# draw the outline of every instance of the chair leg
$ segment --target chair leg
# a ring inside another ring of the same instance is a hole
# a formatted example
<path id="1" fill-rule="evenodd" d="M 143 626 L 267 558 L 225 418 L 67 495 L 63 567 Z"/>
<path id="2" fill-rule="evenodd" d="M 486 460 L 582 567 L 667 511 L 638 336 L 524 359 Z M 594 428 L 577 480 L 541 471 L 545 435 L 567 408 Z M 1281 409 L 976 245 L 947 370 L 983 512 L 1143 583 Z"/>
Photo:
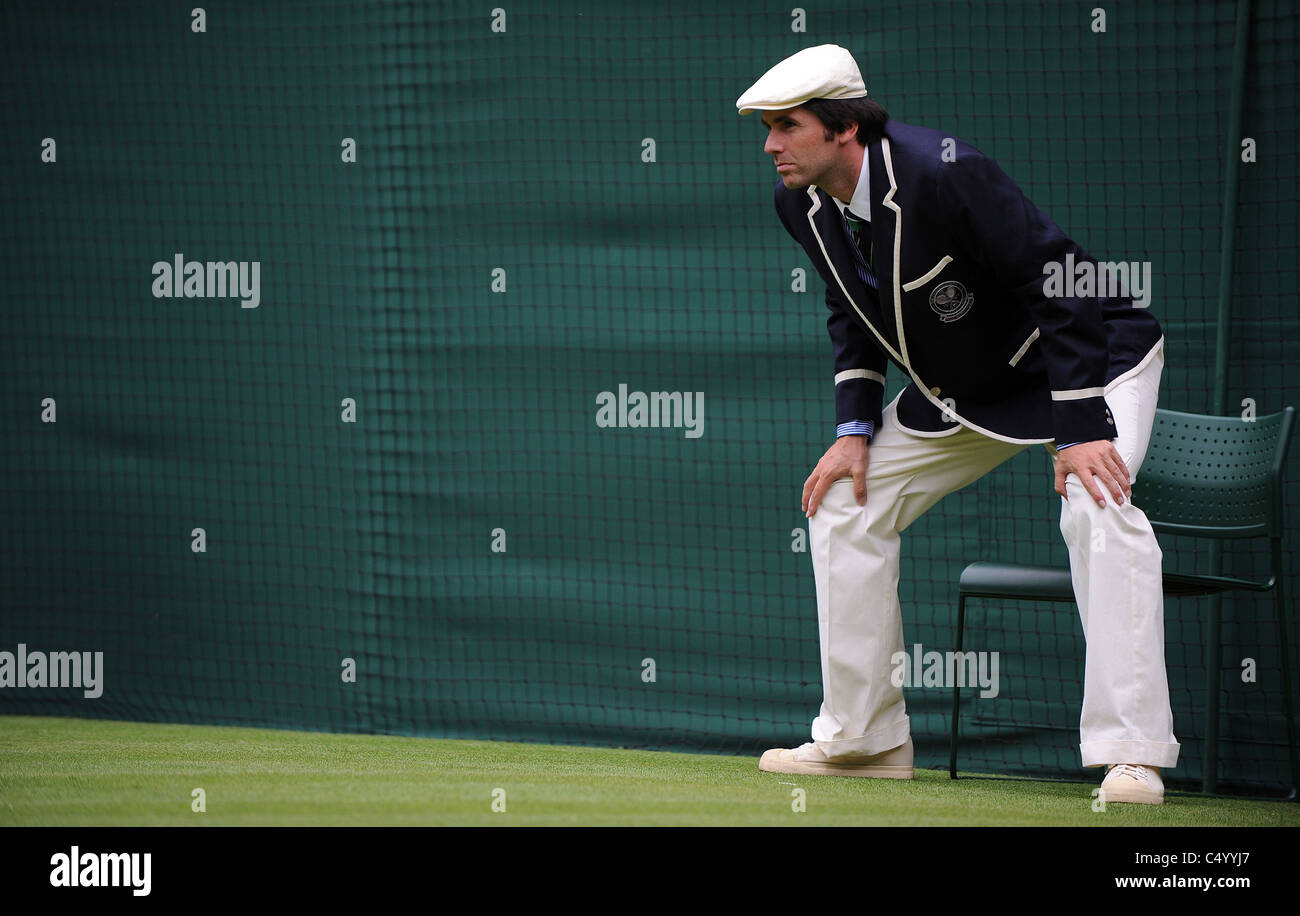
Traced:
<path id="1" fill-rule="evenodd" d="M 1202 791 L 1208 795 L 1217 792 L 1220 707 L 1220 695 L 1222 687 L 1221 617 L 1222 597 L 1217 593 L 1209 596 L 1207 600 L 1205 667 L 1206 671 L 1206 705 L 1204 771 L 1202 777 Z M 1217 575 L 1222 572 L 1221 545 L 1216 541 L 1210 544 L 1208 560 L 1210 574 Z"/>
<path id="2" fill-rule="evenodd" d="M 960 705 L 960 690 L 954 678 L 953 694 L 952 721 L 950 740 L 950 779 L 957 779 L 957 751 Z M 963 646 L 964 615 L 966 596 L 959 592 L 956 637 L 956 652 L 961 654 Z"/>
<path id="3" fill-rule="evenodd" d="M 1275 584 L 1278 631 L 1278 648 L 1282 679 L 1283 703 L 1287 738 L 1291 785 L 1288 798 L 1295 801 L 1300 787 L 1300 768 L 1297 764 L 1297 747 L 1291 683 L 1285 607 L 1284 574 L 1281 540 L 1276 538 L 1272 540 L 1272 566 L 1277 579 Z"/>

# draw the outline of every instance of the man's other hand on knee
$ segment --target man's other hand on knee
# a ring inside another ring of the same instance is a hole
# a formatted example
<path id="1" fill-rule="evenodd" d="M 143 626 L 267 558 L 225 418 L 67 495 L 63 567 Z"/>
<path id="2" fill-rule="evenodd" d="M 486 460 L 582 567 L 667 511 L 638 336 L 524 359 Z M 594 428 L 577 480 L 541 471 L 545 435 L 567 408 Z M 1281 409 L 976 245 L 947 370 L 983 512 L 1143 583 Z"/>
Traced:
<path id="1" fill-rule="evenodd" d="M 1073 445 L 1058 452 L 1055 464 L 1055 492 L 1068 499 L 1065 480 L 1069 474 L 1074 474 L 1099 506 L 1106 506 L 1102 486 L 1107 489 L 1118 504 L 1122 505 L 1131 495 L 1131 482 L 1128 468 L 1110 440 L 1097 440 Z"/>

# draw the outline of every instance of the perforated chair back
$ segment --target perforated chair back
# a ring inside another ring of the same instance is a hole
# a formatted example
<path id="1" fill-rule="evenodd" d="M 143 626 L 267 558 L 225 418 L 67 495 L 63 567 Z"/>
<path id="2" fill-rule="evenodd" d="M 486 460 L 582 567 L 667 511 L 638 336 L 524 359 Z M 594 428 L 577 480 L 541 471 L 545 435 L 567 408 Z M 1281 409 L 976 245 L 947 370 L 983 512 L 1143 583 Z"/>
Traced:
<path id="1" fill-rule="evenodd" d="M 1157 410 L 1150 444 L 1134 488 L 1133 502 L 1143 510 L 1157 532 L 1225 538 L 1282 536 L 1280 480 L 1294 421 L 1295 408 L 1288 407 L 1283 411 L 1250 420 Z"/>

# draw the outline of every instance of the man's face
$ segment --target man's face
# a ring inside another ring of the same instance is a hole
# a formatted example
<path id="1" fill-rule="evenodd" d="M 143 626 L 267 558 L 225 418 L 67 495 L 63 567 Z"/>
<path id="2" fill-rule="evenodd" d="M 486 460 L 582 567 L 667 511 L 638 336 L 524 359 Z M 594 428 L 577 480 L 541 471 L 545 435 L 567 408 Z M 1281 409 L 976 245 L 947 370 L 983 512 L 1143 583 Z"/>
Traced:
<path id="1" fill-rule="evenodd" d="M 835 139 L 827 140 L 825 127 L 817 117 L 801 106 L 777 111 L 762 111 L 762 122 L 769 130 L 764 151 L 772 157 L 786 189 L 801 189 L 813 184 L 820 185 L 823 177 L 836 163 L 839 147 Z"/>

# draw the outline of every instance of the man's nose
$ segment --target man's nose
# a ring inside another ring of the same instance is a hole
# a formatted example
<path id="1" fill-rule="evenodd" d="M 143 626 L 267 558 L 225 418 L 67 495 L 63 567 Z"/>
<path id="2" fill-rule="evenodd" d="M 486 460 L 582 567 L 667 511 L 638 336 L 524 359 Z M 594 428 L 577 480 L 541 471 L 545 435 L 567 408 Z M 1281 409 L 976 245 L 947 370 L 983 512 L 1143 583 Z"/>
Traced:
<path id="1" fill-rule="evenodd" d="M 773 133 L 769 133 L 764 148 L 764 152 L 770 155 L 778 153 L 780 150 L 780 146 L 775 140 L 775 136 Z"/>

